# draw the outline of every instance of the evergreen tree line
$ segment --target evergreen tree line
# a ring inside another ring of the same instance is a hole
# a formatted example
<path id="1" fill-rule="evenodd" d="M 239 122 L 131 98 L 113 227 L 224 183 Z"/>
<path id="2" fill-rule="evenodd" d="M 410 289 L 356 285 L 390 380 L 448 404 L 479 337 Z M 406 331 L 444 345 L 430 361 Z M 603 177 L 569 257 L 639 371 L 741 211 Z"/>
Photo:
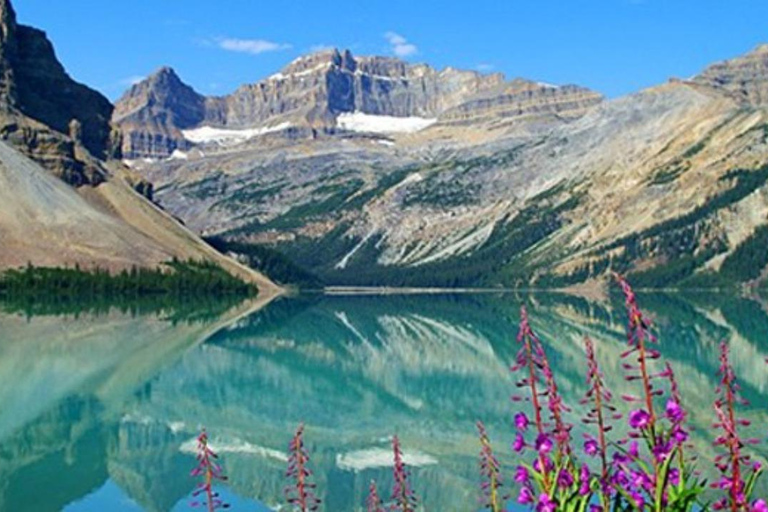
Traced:
<path id="1" fill-rule="evenodd" d="M 210 296 L 248 296 L 258 292 L 255 287 L 233 276 L 214 263 L 189 260 L 184 262 L 174 259 L 160 268 L 151 269 L 134 267 L 114 274 L 105 269 L 84 270 L 77 266 L 71 268 L 57 267 L 38 267 L 28 264 L 25 268 L 8 270 L 0 275 L 0 297 L 11 298 L 29 297 L 36 298 L 71 298 L 114 299 L 147 296 L 172 296 L 181 297 L 193 294 L 204 294 Z"/>

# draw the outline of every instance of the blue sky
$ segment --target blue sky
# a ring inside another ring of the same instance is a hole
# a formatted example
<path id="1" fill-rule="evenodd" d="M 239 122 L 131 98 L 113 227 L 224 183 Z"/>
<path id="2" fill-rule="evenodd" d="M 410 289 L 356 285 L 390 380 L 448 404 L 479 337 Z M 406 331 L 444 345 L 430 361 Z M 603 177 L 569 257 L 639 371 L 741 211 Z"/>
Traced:
<path id="1" fill-rule="evenodd" d="M 319 47 L 336 46 L 361 54 L 400 55 L 411 62 L 426 62 L 438 68 L 448 66 L 493 71 L 554 83 L 578 83 L 614 97 L 665 81 L 671 76 L 688 77 L 712 62 L 741 54 L 768 40 L 768 2 L 762 0 L 508 0 L 436 1 L 414 0 L 361 1 L 315 0 L 134 0 L 127 2 L 107 0 L 14 0 L 20 22 L 47 30 L 57 49 L 57 53 L 72 76 L 115 99 L 135 80 L 163 65 L 173 66 L 184 80 L 205 94 L 226 94 L 242 84 L 254 82 L 273 73 L 298 56 Z"/>

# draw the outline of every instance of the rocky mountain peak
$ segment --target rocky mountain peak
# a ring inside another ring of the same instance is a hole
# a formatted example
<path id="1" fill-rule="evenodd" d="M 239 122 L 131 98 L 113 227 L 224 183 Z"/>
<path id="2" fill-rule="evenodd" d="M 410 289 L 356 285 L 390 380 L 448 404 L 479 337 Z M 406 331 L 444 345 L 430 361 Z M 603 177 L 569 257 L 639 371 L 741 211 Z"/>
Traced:
<path id="1" fill-rule="evenodd" d="M 99 159 L 111 156 L 111 132 L 110 120 L 113 108 L 110 102 L 99 93 L 73 80 L 66 72 L 56 56 L 54 48 L 44 32 L 35 28 L 17 24 L 14 10 L 9 0 L 0 0 L 0 138 L 9 140 L 20 149 L 69 181 L 78 184 L 99 182 L 99 173 L 76 154 L 82 147 Z M 77 121 L 79 140 L 69 138 L 72 121 Z"/>
<path id="2" fill-rule="evenodd" d="M 750 52 L 742 56 L 716 63 L 708 67 L 699 75 L 694 78 L 694 82 L 710 86 L 724 91 L 732 95 L 741 102 L 754 106 L 761 106 L 768 105 L 768 44 L 761 44 Z"/>
<path id="3" fill-rule="evenodd" d="M 198 93 L 191 87 L 183 82 L 173 68 L 164 66 L 139 83 L 133 85 L 116 104 L 112 119 L 121 128 L 122 134 L 122 153 L 127 158 L 134 158 L 139 152 L 142 157 L 162 157 L 167 156 L 177 149 L 184 149 L 188 146 L 180 130 L 195 126 L 204 120 L 206 108 L 206 98 Z"/>
<path id="4" fill-rule="evenodd" d="M 7 34 L 6 33 L 6 29 L 16 24 L 16 15 L 14 10 L 11 4 L 10 0 L 0 0 L 0 28 L 2 28 L 3 35 Z"/>
<path id="5" fill-rule="evenodd" d="M 148 80 L 156 84 L 179 85 L 184 85 L 175 70 L 169 66 L 162 66 L 148 77 Z"/>

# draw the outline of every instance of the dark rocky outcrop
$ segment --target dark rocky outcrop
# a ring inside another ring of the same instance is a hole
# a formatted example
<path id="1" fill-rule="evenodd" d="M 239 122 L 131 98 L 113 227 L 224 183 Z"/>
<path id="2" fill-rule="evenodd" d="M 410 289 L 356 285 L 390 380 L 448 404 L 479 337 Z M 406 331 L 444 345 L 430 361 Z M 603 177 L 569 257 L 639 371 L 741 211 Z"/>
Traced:
<path id="1" fill-rule="evenodd" d="M 110 124 L 113 107 L 103 95 L 71 79 L 57 59 L 53 47 L 43 31 L 18 24 L 10 0 L 0 0 L 0 137 L 5 139 L 73 185 L 100 183 L 104 178 L 104 172 L 95 159 L 104 159 L 114 156 L 111 142 L 112 130 Z"/>

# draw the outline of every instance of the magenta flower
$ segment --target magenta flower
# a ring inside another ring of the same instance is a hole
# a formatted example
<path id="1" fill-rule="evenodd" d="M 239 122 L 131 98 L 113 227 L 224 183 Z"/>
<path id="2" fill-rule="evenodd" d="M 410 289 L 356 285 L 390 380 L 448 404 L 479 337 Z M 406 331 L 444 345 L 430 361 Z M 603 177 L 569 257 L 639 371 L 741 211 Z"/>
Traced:
<path id="1" fill-rule="evenodd" d="M 550 437 L 546 434 L 540 434 L 537 438 L 534 446 L 536 451 L 543 455 L 547 454 L 551 452 L 553 447 L 553 443 Z"/>
<path id="2" fill-rule="evenodd" d="M 372 480 L 370 483 L 368 496 L 366 502 L 366 507 L 367 512 L 384 512 L 382 505 L 382 501 L 379 496 L 377 487 L 375 481 Z"/>
<path id="3" fill-rule="evenodd" d="M 557 512 L 557 503 L 549 498 L 549 497 L 546 493 L 542 493 L 539 497 L 538 503 L 536 507 L 536 512 Z"/>
<path id="4" fill-rule="evenodd" d="M 676 401 L 672 400 L 668 400 L 666 406 L 665 412 L 668 419 L 674 423 L 681 423 L 685 419 L 685 415 L 681 407 Z"/>
<path id="5" fill-rule="evenodd" d="M 515 426 L 518 430 L 523 432 L 527 430 L 529 425 L 529 420 L 526 414 L 522 412 L 518 412 L 514 417 L 514 422 Z"/>
<path id="6" fill-rule="evenodd" d="M 524 505 L 534 503 L 535 499 L 534 495 L 528 487 L 522 487 L 518 497 L 517 502 Z"/>
<path id="7" fill-rule="evenodd" d="M 189 504 L 193 507 L 205 506 L 209 512 L 222 508 L 226 508 L 230 507 L 219 498 L 219 494 L 213 490 L 213 483 L 216 481 L 226 481 L 227 477 L 223 473 L 221 466 L 217 462 L 218 456 L 210 447 L 207 433 L 204 428 L 197 439 L 197 457 L 198 464 L 191 472 L 191 476 L 200 476 L 203 480 L 196 488 L 192 495 L 195 499 L 199 496 L 204 496 L 204 500 L 200 501 L 196 499 Z"/>
<path id="8" fill-rule="evenodd" d="M 394 480 L 391 498 L 394 504 L 391 510 L 394 512 L 414 512 L 417 505 L 417 499 L 411 488 L 409 480 L 409 473 L 405 465 L 398 437 L 395 436 L 392 443 L 394 456 L 393 480 Z"/>
<path id="9" fill-rule="evenodd" d="M 599 448 L 597 440 L 592 438 L 588 438 L 584 444 L 584 450 L 587 455 L 591 457 L 596 456 L 599 452 Z"/>
<path id="10" fill-rule="evenodd" d="M 478 421 L 477 426 L 481 444 L 480 459 L 481 485 L 482 499 L 484 506 L 492 512 L 501 512 L 506 498 L 498 493 L 503 485 L 501 477 L 501 470 L 500 465 L 493 452 L 488 434 L 483 423 Z"/>
<path id="11" fill-rule="evenodd" d="M 528 469 L 523 466 L 518 466 L 516 469 L 514 479 L 515 482 L 523 484 L 528 483 L 530 479 L 530 475 Z"/>
<path id="12" fill-rule="evenodd" d="M 286 471 L 286 477 L 292 481 L 291 485 L 287 486 L 284 491 L 286 499 L 289 505 L 296 507 L 301 512 L 308 512 L 318 510 L 321 500 L 315 495 L 314 490 L 316 486 L 311 480 L 312 474 L 308 466 L 310 459 L 303 440 L 304 425 L 300 423 L 289 445 L 288 467 Z"/>
<path id="13" fill-rule="evenodd" d="M 522 452 L 525 448 L 526 447 L 526 443 L 524 437 L 519 433 L 517 433 L 513 442 L 512 447 L 515 452 L 518 453 Z"/>
<path id="14" fill-rule="evenodd" d="M 659 357 L 659 352 L 647 348 L 647 343 L 656 343 L 656 338 L 650 331 L 651 323 L 643 314 L 637 303 L 636 295 L 627 281 L 621 275 L 615 274 L 614 275 L 620 286 L 625 297 L 625 303 L 629 320 L 627 328 L 627 340 L 631 348 L 621 356 L 625 358 L 637 353 L 637 364 L 625 364 L 625 369 L 634 371 L 624 378 L 629 381 L 642 380 L 644 399 L 648 416 L 648 426 L 652 430 L 656 420 L 653 405 L 653 397 L 659 394 L 661 390 L 655 390 L 651 381 L 654 376 L 649 372 L 648 361 Z"/>
<path id="15" fill-rule="evenodd" d="M 582 496 L 587 496 L 591 491 L 591 487 L 590 482 L 591 474 L 587 465 L 583 465 L 580 471 L 580 483 L 579 494 Z"/>
<path id="16" fill-rule="evenodd" d="M 759 499 L 752 503 L 751 507 L 750 508 L 750 512 L 768 512 L 768 505 L 765 500 L 761 499 Z"/>
<path id="17" fill-rule="evenodd" d="M 754 469 L 750 456 L 743 453 L 743 448 L 751 441 L 742 439 L 738 431 L 738 426 L 746 424 L 736 416 L 736 404 L 744 404 L 748 403 L 741 396 L 735 373 L 730 363 L 730 348 L 726 342 L 722 342 L 720 348 L 720 384 L 717 390 L 718 396 L 713 404 L 718 421 L 713 427 L 720 430 L 720 434 L 714 441 L 714 446 L 723 448 L 724 452 L 715 458 L 715 464 L 722 474 L 720 481 L 712 485 L 728 492 L 727 496 L 720 499 L 715 505 L 731 508 L 731 510 L 742 510 L 748 507 L 749 496 L 746 495 L 747 489 L 746 482 L 755 477 L 759 469 Z M 751 469 L 752 475 L 748 476 Z"/>
<path id="18" fill-rule="evenodd" d="M 574 483 L 574 479 L 570 472 L 564 469 L 559 472 L 557 479 L 558 486 L 564 489 L 570 488 Z"/>
<path id="19" fill-rule="evenodd" d="M 646 411 L 642 409 L 638 409 L 630 412 L 629 417 L 629 424 L 633 429 L 642 430 L 650 425 L 651 418 L 650 414 Z"/>

